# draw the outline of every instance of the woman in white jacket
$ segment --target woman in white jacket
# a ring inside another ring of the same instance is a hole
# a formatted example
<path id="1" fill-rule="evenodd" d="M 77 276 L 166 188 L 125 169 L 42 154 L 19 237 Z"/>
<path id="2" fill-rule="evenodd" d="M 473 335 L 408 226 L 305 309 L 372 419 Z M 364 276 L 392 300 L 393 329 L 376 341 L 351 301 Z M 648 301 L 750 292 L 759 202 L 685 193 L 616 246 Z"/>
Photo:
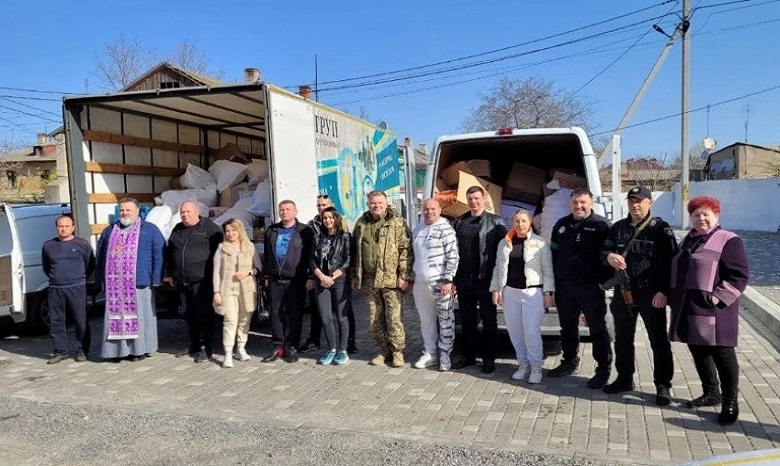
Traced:
<path id="1" fill-rule="evenodd" d="M 496 305 L 502 304 L 507 328 L 516 353 L 519 368 L 511 377 L 515 380 L 521 380 L 528 377 L 528 382 L 533 384 L 540 383 L 542 379 L 543 349 L 541 334 L 541 323 L 546 307 L 553 306 L 554 281 L 551 250 L 547 242 L 532 232 L 531 223 L 531 213 L 522 209 L 515 212 L 512 217 L 513 228 L 498 246 L 497 257 L 490 288 L 493 301 Z"/>

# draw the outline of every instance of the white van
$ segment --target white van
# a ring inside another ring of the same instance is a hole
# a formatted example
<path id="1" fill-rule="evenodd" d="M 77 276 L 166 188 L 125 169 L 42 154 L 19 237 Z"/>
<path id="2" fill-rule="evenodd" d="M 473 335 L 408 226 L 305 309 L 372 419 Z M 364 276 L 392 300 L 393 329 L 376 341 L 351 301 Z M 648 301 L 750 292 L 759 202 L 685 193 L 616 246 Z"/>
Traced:
<path id="1" fill-rule="evenodd" d="M 57 235 L 55 225 L 56 218 L 63 214 L 70 214 L 69 204 L 35 204 L 21 205 L 0 204 L 0 318 L 11 317 L 15 323 L 23 323 L 31 329 L 40 330 L 48 328 L 49 317 L 48 304 L 48 279 L 43 271 L 41 252 L 43 243 Z"/>
<path id="2" fill-rule="evenodd" d="M 518 208 L 523 207 L 533 212 L 543 212 L 542 207 L 546 190 L 544 186 L 554 178 L 562 185 L 578 184 L 589 189 L 594 195 L 594 212 L 605 217 L 605 202 L 609 200 L 602 195 L 596 155 L 584 130 L 577 127 L 570 128 L 500 129 L 494 131 L 442 136 L 436 139 L 426 174 L 425 197 L 434 197 L 438 192 L 449 191 L 449 199 L 465 201 L 465 190 L 473 184 L 473 178 L 462 178 L 469 185 L 453 186 L 459 175 L 457 167 L 447 169 L 457 164 L 482 180 L 489 181 L 493 186 L 488 185 L 487 192 L 500 195 L 502 199 L 493 199 L 495 213 L 507 218 Z M 558 315 L 551 311 L 544 319 L 542 331 L 543 335 L 559 335 Z M 453 205 L 443 208 L 443 215 L 453 218 L 469 210 L 465 203 L 456 201 Z M 569 213 L 568 198 L 564 210 L 553 222 Z M 587 326 L 581 325 L 581 334 L 588 335 Z M 499 326 L 504 328 L 503 317 L 500 313 Z"/>

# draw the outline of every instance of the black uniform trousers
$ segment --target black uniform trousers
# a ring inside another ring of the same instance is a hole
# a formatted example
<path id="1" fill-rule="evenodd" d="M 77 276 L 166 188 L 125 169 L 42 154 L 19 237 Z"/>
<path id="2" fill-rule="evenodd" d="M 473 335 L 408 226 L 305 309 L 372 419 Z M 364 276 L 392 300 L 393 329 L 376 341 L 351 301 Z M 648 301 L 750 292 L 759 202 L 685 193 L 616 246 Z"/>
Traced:
<path id="1" fill-rule="evenodd" d="M 189 353 L 193 354 L 203 350 L 210 356 L 212 355 L 212 348 L 214 329 L 215 314 L 213 306 L 213 287 L 211 278 L 201 281 L 179 286 L 179 296 L 189 333 Z"/>
<path id="2" fill-rule="evenodd" d="M 48 293 L 48 301 L 50 316 L 50 337 L 55 354 L 68 354 L 68 343 L 66 321 L 68 311 L 70 312 L 75 326 L 76 346 L 77 351 L 81 350 L 86 354 L 90 352 L 91 340 L 91 333 L 87 314 L 86 303 L 87 293 L 85 284 L 70 287 L 60 288 L 50 287 Z"/>
<path id="3" fill-rule="evenodd" d="M 589 328 L 592 345 L 592 352 L 597 365 L 596 372 L 611 373 L 611 367 L 613 356 L 606 320 L 607 305 L 605 299 L 605 293 L 594 283 L 572 283 L 559 283 L 556 287 L 555 299 L 561 330 L 561 344 L 563 352 L 562 358 L 567 361 L 572 361 L 577 358 L 580 340 L 579 329 L 580 313 L 584 314 Z"/>
<path id="4" fill-rule="evenodd" d="M 617 380 L 628 383 L 633 381 L 633 375 L 635 371 L 635 348 L 634 344 L 637 320 L 640 315 L 646 329 L 653 353 L 653 376 L 655 385 L 670 388 L 674 370 L 672 353 L 667 331 L 667 315 L 666 309 L 652 307 L 652 300 L 654 292 L 643 290 L 632 290 L 634 306 L 627 306 L 624 300 L 619 286 L 617 285 L 611 305 L 611 311 L 613 315 L 615 327 L 615 366 L 617 373 Z"/>
<path id="5" fill-rule="evenodd" d="M 455 281 L 460 318 L 463 332 L 463 359 L 475 359 L 479 351 L 483 361 L 494 361 L 496 357 L 497 329 L 497 309 L 492 300 L 492 296 L 489 290 L 489 279 L 479 279 L 478 274 L 468 274 L 456 277 Z M 482 323 L 482 336 L 478 335 L 478 326 L 480 319 Z"/>
<path id="6" fill-rule="evenodd" d="M 269 283 L 270 315 L 272 327 L 272 336 L 271 341 L 275 348 L 287 350 L 297 347 L 300 341 L 302 332 L 303 310 L 305 304 L 306 288 L 306 279 L 284 279 L 270 278 Z"/>
<path id="7" fill-rule="evenodd" d="M 737 396 L 738 390 L 739 368 L 735 348 L 731 347 L 717 346 L 706 346 L 689 344 L 688 346 L 694 361 L 696 369 L 702 383 L 703 389 L 705 394 L 717 391 L 719 384 L 719 380 L 718 376 L 720 376 L 720 389 L 724 397 Z"/>

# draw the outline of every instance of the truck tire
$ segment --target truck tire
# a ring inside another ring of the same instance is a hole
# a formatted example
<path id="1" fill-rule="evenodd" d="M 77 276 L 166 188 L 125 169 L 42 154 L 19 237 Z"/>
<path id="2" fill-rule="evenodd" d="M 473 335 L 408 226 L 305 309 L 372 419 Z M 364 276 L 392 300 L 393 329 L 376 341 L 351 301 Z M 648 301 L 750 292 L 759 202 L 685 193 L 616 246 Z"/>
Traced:
<path id="1" fill-rule="evenodd" d="M 48 301 L 48 290 L 39 292 L 28 295 L 26 303 L 27 315 L 24 323 L 26 328 L 30 331 L 39 334 L 48 333 L 49 329 L 50 315 Z"/>

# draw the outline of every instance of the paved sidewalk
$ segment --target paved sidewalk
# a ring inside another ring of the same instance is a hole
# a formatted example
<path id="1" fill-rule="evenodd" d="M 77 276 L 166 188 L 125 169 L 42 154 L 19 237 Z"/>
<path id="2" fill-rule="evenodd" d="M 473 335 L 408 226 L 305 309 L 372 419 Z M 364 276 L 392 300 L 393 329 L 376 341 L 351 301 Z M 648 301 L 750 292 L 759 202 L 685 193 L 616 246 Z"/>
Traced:
<path id="1" fill-rule="evenodd" d="M 580 375 L 558 379 L 547 378 L 536 387 L 509 379 L 515 368 L 509 351 L 505 349 L 495 374 L 483 376 L 476 367 L 463 372 L 441 373 L 437 371 L 367 366 L 374 352 L 366 334 L 364 317 L 359 316 L 358 353 L 347 367 L 315 365 L 318 354 L 306 354 L 298 364 L 260 362 L 260 356 L 270 351 L 266 327 L 251 335 L 249 349 L 254 359 L 225 370 L 216 363 L 195 364 L 189 359 L 178 359 L 172 355 L 185 347 L 185 326 L 178 320 L 160 321 L 161 352 L 146 361 L 121 363 L 68 361 L 52 366 L 45 365 L 50 342 L 44 337 L 0 340 L 0 393 L 7 396 L 67 405 L 87 404 L 122 410 L 135 409 L 150 412 L 241 421 L 260 421 L 264 424 L 362 432 L 384 438 L 414 438 L 463 445 L 476 445 L 638 464 L 675 464 L 712 455 L 780 446 L 780 368 L 776 360 L 780 340 L 749 313 L 744 315 L 739 350 L 741 368 L 741 421 L 727 429 L 715 424 L 717 407 L 694 411 L 684 407 L 684 401 L 700 394 L 698 379 L 686 346 L 674 344 L 675 371 L 672 406 L 661 408 L 654 405 L 650 347 L 642 326 L 637 333 L 637 391 L 621 397 L 587 389 L 584 385 L 594 368 L 589 344 L 583 345 L 584 353 Z M 407 306 L 407 358 L 415 359 L 422 348 L 415 310 Z M 100 335 L 100 322 L 93 320 L 93 335 Z M 556 366 L 557 358 L 547 358 L 546 369 Z M 98 354 L 97 341 L 92 357 Z"/>

